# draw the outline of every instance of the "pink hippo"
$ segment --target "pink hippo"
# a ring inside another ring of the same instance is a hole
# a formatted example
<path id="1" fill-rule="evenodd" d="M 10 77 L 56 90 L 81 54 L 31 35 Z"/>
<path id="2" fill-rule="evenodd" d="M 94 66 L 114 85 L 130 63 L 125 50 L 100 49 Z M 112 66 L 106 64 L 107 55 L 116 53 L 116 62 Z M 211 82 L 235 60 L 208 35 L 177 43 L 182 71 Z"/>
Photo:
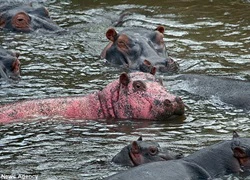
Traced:
<path id="1" fill-rule="evenodd" d="M 154 75 L 147 73 L 140 72 L 130 73 L 131 74 L 123 73 L 120 75 L 119 79 L 114 81 L 109 84 L 102 90 L 85 96 L 73 97 L 66 97 L 30 100 L 5 105 L 0 107 L 0 122 L 10 122 L 13 120 L 20 120 L 40 116 L 44 116 L 48 117 L 59 116 L 71 119 L 107 119 L 111 118 L 128 119 L 146 119 L 153 120 L 166 119 L 173 115 L 184 115 L 184 104 L 181 99 L 181 98 L 171 94 L 164 88 L 161 82 L 156 79 Z"/>

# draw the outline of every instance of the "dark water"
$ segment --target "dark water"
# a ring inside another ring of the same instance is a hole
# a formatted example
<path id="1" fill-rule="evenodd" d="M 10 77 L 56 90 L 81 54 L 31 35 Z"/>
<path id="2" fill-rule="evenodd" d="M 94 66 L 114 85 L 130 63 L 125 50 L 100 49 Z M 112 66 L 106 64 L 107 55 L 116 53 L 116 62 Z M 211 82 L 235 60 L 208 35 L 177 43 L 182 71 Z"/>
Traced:
<path id="1" fill-rule="evenodd" d="M 166 45 L 170 55 L 180 63 L 181 73 L 189 73 L 228 76 L 239 79 L 248 79 L 250 72 L 250 2 L 238 0 L 180 0 L 148 1 L 137 0 L 129 1 L 108 1 L 74 0 L 63 1 L 55 0 L 53 1 L 42 1 L 48 8 L 53 19 L 61 26 L 69 31 L 64 34 L 59 34 L 36 32 L 28 34 L 5 32 L 0 31 L 0 41 L 4 47 L 19 51 L 22 64 L 22 80 L 16 84 L 1 83 L 0 96 L 0 102 L 3 103 L 26 99 L 83 94 L 87 94 L 102 88 L 111 81 L 117 78 L 122 70 L 112 67 L 107 67 L 103 60 L 98 59 L 100 52 L 107 43 L 105 32 L 118 17 L 121 12 L 128 11 L 132 13 L 128 18 L 124 26 L 135 26 L 153 28 L 160 24 L 166 26 L 165 37 Z M 232 131 L 237 130 L 242 137 L 250 137 L 249 130 L 249 113 L 223 104 L 215 99 L 200 99 L 185 93 L 178 94 L 176 87 L 181 87 L 176 81 L 167 81 L 168 77 L 164 74 L 156 74 L 164 79 L 164 84 L 170 91 L 181 96 L 190 109 L 186 113 L 186 118 L 163 122 L 103 120 L 97 121 L 84 120 L 74 121 L 56 118 L 48 119 L 42 117 L 24 122 L 0 125 L 0 176 L 5 175 L 25 175 L 22 179 L 100 179 L 127 168 L 116 166 L 110 162 L 112 156 L 118 152 L 121 147 L 136 139 L 141 135 L 147 140 L 155 139 L 162 146 L 187 155 L 201 148 L 232 137 Z M 227 176 L 223 179 L 246 179 L 246 177 Z"/>

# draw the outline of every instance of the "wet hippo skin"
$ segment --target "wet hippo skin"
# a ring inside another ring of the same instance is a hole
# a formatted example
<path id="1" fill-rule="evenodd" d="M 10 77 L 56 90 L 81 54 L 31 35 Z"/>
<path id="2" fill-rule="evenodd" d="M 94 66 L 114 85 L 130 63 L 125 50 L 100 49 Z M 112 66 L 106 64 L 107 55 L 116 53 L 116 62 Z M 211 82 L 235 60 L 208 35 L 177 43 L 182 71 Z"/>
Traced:
<path id="1" fill-rule="evenodd" d="M 107 29 L 106 36 L 110 41 L 110 42 L 104 49 L 101 54 L 101 58 L 105 58 L 109 63 L 120 66 L 128 68 L 134 70 L 138 70 L 144 72 L 150 72 L 152 67 L 156 67 L 157 71 L 173 73 L 178 71 L 179 67 L 178 63 L 168 56 L 165 44 L 163 39 L 164 35 L 165 28 L 162 26 L 158 26 L 155 30 L 151 30 L 137 27 L 131 28 L 124 28 L 121 32 L 117 32 L 114 28 Z"/>
<path id="2" fill-rule="evenodd" d="M 161 149 L 158 143 L 154 141 L 146 141 L 142 140 L 142 137 L 139 137 L 137 141 L 133 141 L 133 142 L 126 146 L 117 154 L 112 158 L 112 162 L 113 162 L 120 165 L 127 166 L 136 166 L 147 163 L 157 161 L 164 161 L 168 160 L 179 159 L 183 157 L 183 155 L 178 153 L 173 152 L 166 149 Z"/>
<path id="3" fill-rule="evenodd" d="M 109 84 L 102 90 L 85 96 L 71 97 L 51 98 L 18 102 L 3 106 L 0 107 L 0 122 L 9 122 L 16 119 L 25 119 L 37 116 L 49 116 L 47 117 L 60 116 L 65 118 L 78 119 L 106 119 L 110 118 L 129 119 L 167 120 L 170 117 L 174 115 L 180 116 L 184 114 L 184 104 L 180 97 L 170 94 L 156 78 L 152 74 L 140 72 L 134 73 L 122 73 L 117 81 L 115 80 Z"/>
<path id="4" fill-rule="evenodd" d="M 200 75 L 188 74 L 182 74 L 184 75 L 179 75 L 174 78 L 173 77 L 173 81 L 178 82 L 178 84 L 174 86 L 171 86 L 175 89 L 173 90 L 181 91 L 185 91 L 199 97 L 209 99 L 213 98 L 218 100 L 229 105 L 232 105 L 233 107 L 245 110 L 250 110 L 250 82 L 248 81 L 238 80 L 230 78 L 213 76 Z"/>
<path id="5" fill-rule="evenodd" d="M 222 141 L 218 143 L 200 150 L 188 156 L 181 159 L 175 160 L 154 162 L 142 165 L 117 174 L 107 178 L 107 180 L 136 180 L 140 179 L 147 180 L 178 180 L 183 179 L 190 180 L 213 179 L 225 175 L 233 173 L 238 173 L 250 170 L 250 138 L 243 138 L 239 137 L 235 131 L 232 140 Z"/>
<path id="6" fill-rule="evenodd" d="M 19 53 L 8 50 L 0 46 L 0 76 L 2 79 L 9 80 L 9 79 L 18 80 L 20 79 L 20 70 L 21 72 L 20 66 L 21 64 L 18 58 L 19 57 Z"/>
<path id="7" fill-rule="evenodd" d="M 33 7 L 32 4 L 28 4 L 13 2 L 5 2 L 0 4 L 0 27 L 1 29 L 13 31 L 18 32 L 31 32 L 37 30 L 56 31 L 60 31 L 64 29 L 60 27 L 50 18 L 48 10 L 45 7 L 41 6 L 37 8 Z"/>

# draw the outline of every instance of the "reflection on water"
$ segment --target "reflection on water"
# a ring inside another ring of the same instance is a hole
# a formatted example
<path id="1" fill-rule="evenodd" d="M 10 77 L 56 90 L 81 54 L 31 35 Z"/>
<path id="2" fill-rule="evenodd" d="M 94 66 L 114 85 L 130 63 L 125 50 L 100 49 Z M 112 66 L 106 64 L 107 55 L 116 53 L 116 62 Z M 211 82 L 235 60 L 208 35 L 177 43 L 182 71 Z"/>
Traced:
<path id="1" fill-rule="evenodd" d="M 74 0 L 70 1 L 44 1 L 50 12 L 51 17 L 61 26 L 67 29 L 67 33 L 58 35 L 53 33 L 45 34 L 38 32 L 27 34 L 6 32 L 0 31 L 0 39 L 4 47 L 19 51 L 22 65 L 22 81 L 15 84 L 1 83 L 0 96 L 0 103 L 11 102 L 24 99 L 86 94 L 100 89 L 117 77 L 122 70 L 114 67 L 107 67 L 104 61 L 99 59 L 100 53 L 108 42 L 105 37 L 105 32 L 123 11 L 131 12 L 123 26 L 134 26 L 154 28 L 160 23 L 166 27 L 165 37 L 166 45 L 170 55 L 180 63 L 181 73 L 190 73 L 229 76 L 240 79 L 245 79 L 249 73 L 250 62 L 249 13 L 250 4 L 246 1 L 237 0 L 205 1 L 198 0 L 180 1 L 171 0 L 163 1 L 124 1 L 120 2 L 110 1 L 79 1 Z M 81 120 L 73 122 L 69 120 L 39 118 L 35 120 L 2 125 L 0 127 L 0 174 L 16 175 L 20 174 L 37 175 L 39 179 L 99 179 L 127 168 L 110 163 L 111 158 L 125 145 L 143 135 L 145 140 L 153 139 L 159 142 L 162 147 L 167 147 L 173 150 L 187 155 L 201 148 L 222 140 L 231 139 L 233 130 L 237 130 L 241 136 L 249 136 L 249 114 L 242 111 L 221 103 L 213 99 L 203 99 L 175 89 L 175 82 L 167 81 L 167 76 L 159 72 L 158 76 L 163 76 L 165 86 L 172 92 L 181 96 L 183 100 L 190 108 L 186 114 L 186 118 L 174 119 L 167 122 L 128 121 L 113 120 L 87 121 Z"/>

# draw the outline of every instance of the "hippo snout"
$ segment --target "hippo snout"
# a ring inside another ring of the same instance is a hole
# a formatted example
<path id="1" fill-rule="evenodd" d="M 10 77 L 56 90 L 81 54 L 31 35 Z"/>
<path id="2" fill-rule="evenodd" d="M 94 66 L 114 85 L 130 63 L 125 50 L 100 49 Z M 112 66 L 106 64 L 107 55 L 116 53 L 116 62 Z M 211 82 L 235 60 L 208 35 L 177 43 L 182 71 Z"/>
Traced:
<path id="1" fill-rule="evenodd" d="M 173 72 L 171 73 L 178 72 L 179 70 L 179 64 L 171 58 L 167 57 L 169 58 L 165 59 L 159 63 L 155 63 L 156 66 L 160 72 Z"/>
<path id="2" fill-rule="evenodd" d="M 182 115 L 184 114 L 184 110 L 185 106 L 181 98 L 180 97 L 176 97 L 172 100 L 166 99 L 163 101 L 164 106 L 175 115 Z"/>
<path id="3" fill-rule="evenodd" d="M 175 100 L 175 102 L 173 106 L 175 106 L 174 109 L 175 109 L 174 114 L 177 115 L 183 115 L 185 110 L 184 111 L 185 107 L 185 106 L 181 98 L 180 97 L 176 97 Z"/>

